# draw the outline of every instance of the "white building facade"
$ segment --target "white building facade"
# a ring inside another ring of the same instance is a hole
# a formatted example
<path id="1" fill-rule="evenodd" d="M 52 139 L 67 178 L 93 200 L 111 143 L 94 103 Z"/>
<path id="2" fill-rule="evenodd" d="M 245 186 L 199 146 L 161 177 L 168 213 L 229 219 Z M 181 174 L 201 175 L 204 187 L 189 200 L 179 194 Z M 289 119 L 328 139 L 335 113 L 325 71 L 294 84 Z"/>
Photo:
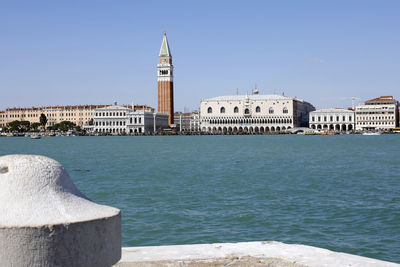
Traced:
<path id="1" fill-rule="evenodd" d="M 340 108 L 333 108 L 329 109 L 322 109 L 310 112 L 309 117 L 310 115 L 309 122 L 310 128 L 315 130 L 334 131 L 354 131 L 355 127 L 354 111 L 352 110 Z"/>
<path id="2" fill-rule="evenodd" d="M 130 134 L 143 133 L 147 133 L 160 132 L 164 129 L 170 127 L 168 122 L 169 118 L 169 113 L 157 113 L 152 110 L 142 110 L 137 110 L 133 112 L 129 112 L 127 118 L 126 131 Z"/>
<path id="3" fill-rule="evenodd" d="M 399 108 L 398 110 L 399 103 L 391 96 L 383 96 L 373 99 L 367 101 L 362 105 L 357 106 L 355 111 L 356 115 L 356 130 L 366 131 L 385 130 L 390 130 L 399 126 Z"/>
<path id="4" fill-rule="evenodd" d="M 295 98 L 282 95 L 263 95 L 253 94 L 251 95 L 243 95 L 223 96 L 206 99 L 202 99 L 200 105 L 200 126 L 202 132 L 223 133 L 221 134 L 234 133 L 264 133 L 285 131 L 297 127 L 308 127 L 309 112 L 316 109 L 309 103 Z"/>
<path id="5" fill-rule="evenodd" d="M 127 107 L 117 105 L 117 102 L 113 105 L 101 108 L 95 109 L 94 120 L 94 129 L 93 127 L 94 132 L 99 133 L 118 134 L 122 134 L 126 133 L 126 129 L 127 113 L 132 111 L 132 109 Z"/>
<path id="6" fill-rule="evenodd" d="M 200 132 L 200 119 L 199 110 L 198 112 L 197 110 L 190 113 L 184 113 L 176 112 L 174 118 L 175 116 L 174 121 L 177 129 L 181 132 Z"/>
<path id="7" fill-rule="evenodd" d="M 160 131 L 168 127 L 168 119 L 169 117 L 167 113 L 156 113 L 153 108 L 145 107 L 138 110 L 136 105 L 133 110 L 130 106 L 119 106 L 115 101 L 114 105 L 101 108 L 95 109 L 93 131 L 100 134 L 110 134 L 115 135 L 141 133 L 150 133 L 155 131 Z"/>

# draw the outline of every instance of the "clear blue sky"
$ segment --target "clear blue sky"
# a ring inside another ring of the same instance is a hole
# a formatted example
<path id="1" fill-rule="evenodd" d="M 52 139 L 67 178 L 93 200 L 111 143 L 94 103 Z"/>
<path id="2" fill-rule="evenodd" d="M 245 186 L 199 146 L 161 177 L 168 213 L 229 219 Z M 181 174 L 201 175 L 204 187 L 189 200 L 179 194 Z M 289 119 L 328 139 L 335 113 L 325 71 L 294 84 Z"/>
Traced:
<path id="1" fill-rule="evenodd" d="M 185 106 L 191 109 L 198 108 L 200 99 L 223 95 L 235 94 L 237 87 L 242 94 L 252 91 L 256 82 L 261 94 L 282 93 L 307 100 L 318 108 L 329 107 L 346 107 L 351 105 L 351 101 L 333 99 L 343 97 L 362 97 L 366 99 L 382 95 L 393 95 L 400 101 L 400 0 L 322 1 L 167 1 L 119 1 L 115 0 L 89 1 L 28 1 L 0 0 L 0 108 L 48 105 L 83 104 L 111 104 L 114 98 L 120 103 L 148 104 L 156 108 L 157 98 L 156 66 L 163 33 L 166 28 L 175 68 L 175 110 L 182 112 Z"/>

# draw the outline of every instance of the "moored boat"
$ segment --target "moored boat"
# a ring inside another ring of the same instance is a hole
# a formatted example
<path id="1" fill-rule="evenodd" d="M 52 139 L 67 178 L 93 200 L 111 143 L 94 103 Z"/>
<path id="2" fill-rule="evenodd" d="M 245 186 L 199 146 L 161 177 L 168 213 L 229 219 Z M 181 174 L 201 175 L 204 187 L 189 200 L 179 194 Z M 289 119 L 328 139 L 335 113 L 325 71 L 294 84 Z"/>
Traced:
<path id="1" fill-rule="evenodd" d="M 379 132 L 365 132 L 363 133 L 362 134 L 362 135 L 366 135 L 370 136 L 371 135 L 372 136 L 377 135 L 381 135 L 381 133 Z"/>

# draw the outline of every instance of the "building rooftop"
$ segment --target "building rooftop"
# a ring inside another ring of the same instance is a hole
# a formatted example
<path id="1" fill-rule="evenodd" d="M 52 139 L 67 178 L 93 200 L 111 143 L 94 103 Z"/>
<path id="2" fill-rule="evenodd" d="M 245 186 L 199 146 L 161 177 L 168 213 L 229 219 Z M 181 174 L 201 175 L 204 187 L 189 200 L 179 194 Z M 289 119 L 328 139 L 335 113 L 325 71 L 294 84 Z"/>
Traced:
<path id="1" fill-rule="evenodd" d="M 355 112 L 349 109 L 341 108 L 329 108 L 327 109 L 321 109 L 313 111 L 312 112 L 328 113 L 335 112 L 344 112 L 351 113 Z"/>
<path id="2" fill-rule="evenodd" d="M 394 103 L 398 102 L 394 99 L 393 100 L 393 96 L 380 96 L 380 97 L 372 99 L 365 101 L 365 104 L 373 104 Z"/>
<path id="3" fill-rule="evenodd" d="M 295 99 L 301 101 L 303 101 L 294 97 L 290 97 L 282 95 L 270 94 L 272 95 L 263 95 L 254 94 L 250 95 L 238 95 L 220 96 L 207 99 L 202 99 L 205 101 L 220 101 L 233 100 L 231 101 L 238 100 L 243 100 L 247 99 L 252 100 L 291 100 Z"/>
<path id="4" fill-rule="evenodd" d="M 118 109 L 131 110 L 131 107 L 133 106 L 128 106 L 114 105 L 110 105 L 108 106 L 103 107 L 96 109 L 99 110 L 113 110 Z"/>

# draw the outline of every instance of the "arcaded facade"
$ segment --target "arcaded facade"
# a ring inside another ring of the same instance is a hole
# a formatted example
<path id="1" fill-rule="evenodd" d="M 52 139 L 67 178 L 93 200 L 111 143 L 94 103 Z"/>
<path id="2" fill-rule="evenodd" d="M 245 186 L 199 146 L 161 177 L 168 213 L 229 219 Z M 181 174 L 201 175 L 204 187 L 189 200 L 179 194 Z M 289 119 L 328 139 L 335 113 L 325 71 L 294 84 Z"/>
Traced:
<path id="1" fill-rule="evenodd" d="M 252 95 L 243 95 L 223 96 L 206 99 L 202 99 L 200 105 L 200 115 L 201 131 L 205 132 L 220 133 L 261 133 L 285 131 L 297 127 L 308 127 L 309 112 L 316 109 L 309 103 L 299 99 L 282 95 L 262 95 L 254 94 Z"/>
<path id="2" fill-rule="evenodd" d="M 333 108 L 329 109 L 322 109 L 310 112 L 310 118 L 309 120 L 310 128 L 314 130 L 333 131 L 344 131 L 342 132 L 350 131 L 354 131 L 355 127 L 354 111 L 352 110 L 340 108 Z"/>

